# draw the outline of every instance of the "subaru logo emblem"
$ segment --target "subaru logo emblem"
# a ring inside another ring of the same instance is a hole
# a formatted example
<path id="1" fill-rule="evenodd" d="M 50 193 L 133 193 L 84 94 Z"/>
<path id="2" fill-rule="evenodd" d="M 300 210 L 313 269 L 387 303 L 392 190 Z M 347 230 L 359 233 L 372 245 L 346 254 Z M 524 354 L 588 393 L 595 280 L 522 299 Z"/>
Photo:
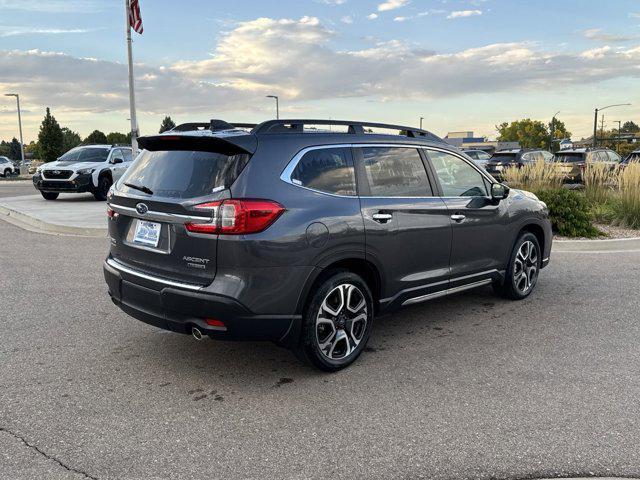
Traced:
<path id="1" fill-rule="evenodd" d="M 142 203 L 138 203 L 135 208 L 136 208 L 136 211 L 141 215 L 145 215 L 148 211 L 148 207 L 146 204 Z"/>
<path id="2" fill-rule="evenodd" d="M 59 175 L 61 172 L 58 170 L 54 170 L 51 172 L 55 175 Z"/>

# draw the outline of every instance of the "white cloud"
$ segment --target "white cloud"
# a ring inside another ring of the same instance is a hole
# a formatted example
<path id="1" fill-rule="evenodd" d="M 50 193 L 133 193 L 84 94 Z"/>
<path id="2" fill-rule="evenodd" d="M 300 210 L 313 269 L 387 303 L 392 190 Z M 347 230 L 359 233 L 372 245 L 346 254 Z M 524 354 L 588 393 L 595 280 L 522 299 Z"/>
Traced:
<path id="1" fill-rule="evenodd" d="M 408 100 L 463 96 L 472 94 L 529 91 L 543 92 L 624 77 L 640 77 L 640 46 L 616 49 L 605 47 L 576 52 L 544 49 L 531 43 L 501 43 L 449 53 L 432 52 L 397 40 L 376 43 L 372 47 L 349 51 L 339 51 L 332 47 L 333 32 L 314 17 L 304 17 L 296 20 L 262 18 L 242 23 L 223 35 L 209 58 L 193 61 L 185 61 L 159 68 L 140 64 L 135 67 L 138 109 L 144 114 L 162 114 L 168 112 L 196 117 L 201 113 L 255 111 L 256 105 L 263 105 L 265 94 L 277 94 L 290 105 L 306 101 L 364 98 Z M 46 106 L 86 116 L 117 112 L 125 116 L 128 106 L 127 69 L 125 64 L 36 50 L 26 51 L 0 51 L 0 87 L 2 91 L 20 90 L 26 109 L 40 111 Z"/>
<path id="2" fill-rule="evenodd" d="M 378 5 L 378 11 L 388 11 L 400 8 L 405 6 L 409 4 L 411 0 L 388 0 Z"/>
<path id="3" fill-rule="evenodd" d="M 341 17 L 341 22 L 347 24 L 353 24 L 354 21 L 352 16 L 348 15 Z"/>
<path id="4" fill-rule="evenodd" d="M 16 26 L 0 26 L 0 37 L 6 37 L 22 35 L 40 35 L 44 34 L 51 35 L 65 34 L 86 33 L 96 30 L 76 28 L 72 29 L 48 28 L 38 27 Z"/>
<path id="5" fill-rule="evenodd" d="M 378 18 L 378 14 L 374 13 L 372 13 L 367 16 L 367 19 L 372 20 L 374 20 Z"/>
<path id="6" fill-rule="evenodd" d="M 465 10 L 461 11 L 453 11 L 445 18 L 450 19 L 463 18 L 467 17 L 478 16 L 482 15 L 483 12 L 480 10 Z"/>
<path id="7" fill-rule="evenodd" d="M 329 5 L 340 5 L 345 4 L 347 0 L 320 0 L 322 4 L 323 3 Z"/>
<path id="8" fill-rule="evenodd" d="M 640 12 L 636 13 L 637 12 L 631 12 L 633 13 L 629 13 L 629 17 L 632 18 L 640 18 Z"/>
<path id="9" fill-rule="evenodd" d="M 608 34 L 604 32 L 599 28 L 594 28 L 583 31 L 583 35 L 587 38 L 593 40 L 605 42 L 623 42 L 628 41 L 633 39 L 633 37 Z"/>
<path id="10" fill-rule="evenodd" d="M 408 20 L 412 17 L 400 16 L 398 16 L 393 19 L 396 22 L 403 22 Z"/>

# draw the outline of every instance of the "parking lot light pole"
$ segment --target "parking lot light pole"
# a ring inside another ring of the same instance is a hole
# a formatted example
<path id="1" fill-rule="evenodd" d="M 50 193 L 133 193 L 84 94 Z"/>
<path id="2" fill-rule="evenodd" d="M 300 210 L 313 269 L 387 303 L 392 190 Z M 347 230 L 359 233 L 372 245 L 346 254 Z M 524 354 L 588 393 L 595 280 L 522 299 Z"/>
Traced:
<path id="1" fill-rule="evenodd" d="M 26 169 L 24 151 L 24 146 L 22 128 L 20 103 L 19 94 L 15 93 L 9 93 L 4 96 L 12 97 L 16 97 L 17 102 L 17 106 L 19 129 L 20 140 L 21 152 L 21 174 L 28 174 L 28 171 L 22 171 Z"/>
<path id="2" fill-rule="evenodd" d="M 424 117 L 420 117 L 420 130 L 424 129 L 423 128 L 423 123 Z"/>
<path id="3" fill-rule="evenodd" d="M 594 122 L 593 143 L 593 148 L 597 147 L 597 130 L 598 114 L 599 112 L 608 108 L 623 106 L 629 106 L 632 104 L 630 103 L 625 103 L 621 104 L 616 104 L 603 107 L 595 109 Z"/>
<path id="4" fill-rule="evenodd" d="M 271 98 L 275 99 L 276 107 L 276 119 L 279 119 L 279 97 L 275 95 L 267 95 L 266 98 Z"/>
<path id="5" fill-rule="evenodd" d="M 552 152 L 555 139 L 555 122 L 557 115 L 561 112 L 559 111 L 553 115 L 551 122 L 550 129 L 550 139 L 549 150 Z"/>

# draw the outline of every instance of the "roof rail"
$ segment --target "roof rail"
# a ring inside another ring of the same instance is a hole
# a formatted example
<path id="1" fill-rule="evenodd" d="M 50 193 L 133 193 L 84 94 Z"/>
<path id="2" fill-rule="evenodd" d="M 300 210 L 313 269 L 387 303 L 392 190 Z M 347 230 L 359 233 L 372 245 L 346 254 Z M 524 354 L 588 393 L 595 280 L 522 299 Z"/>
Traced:
<path id="1" fill-rule="evenodd" d="M 400 131 L 403 134 L 409 137 L 424 138 L 432 140 L 442 141 L 442 139 L 434 134 L 428 131 L 413 127 L 389 124 L 353 121 L 306 119 L 294 119 L 292 120 L 272 120 L 261 123 L 253 129 L 252 133 L 257 134 L 303 133 L 305 125 L 344 126 L 348 126 L 348 134 L 365 134 L 367 128 L 380 128 Z"/>
<path id="2" fill-rule="evenodd" d="M 238 128 L 247 128 L 251 129 L 257 126 L 256 124 L 246 123 L 228 123 L 222 120 L 212 119 L 208 123 L 200 122 L 193 122 L 181 124 L 170 130 L 173 132 L 182 132 L 202 130 L 206 130 L 217 131 Z"/>

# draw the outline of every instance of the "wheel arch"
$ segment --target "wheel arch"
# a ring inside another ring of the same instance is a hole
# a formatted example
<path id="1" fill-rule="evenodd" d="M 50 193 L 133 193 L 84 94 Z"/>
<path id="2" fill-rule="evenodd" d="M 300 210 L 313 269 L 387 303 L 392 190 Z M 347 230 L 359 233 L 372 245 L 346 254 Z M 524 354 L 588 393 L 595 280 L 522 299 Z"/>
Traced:
<path id="1" fill-rule="evenodd" d="M 545 247 L 545 241 L 546 239 L 544 229 L 539 224 L 535 223 L 527 223 L 521 228 L 517 235 L 516 240 L 522 234 L 526 232 L 531 233 L 537 238 L 541 251 L 541 255 L 544 251 Z"/>
<path id="2" fill-rule="evenodd" d="M 334 272 L 338 270 L 346 270 L 354 273 L 360 276 L 367 284 L 372 294 L 375 306 L 377 311 L 382 288 L 382 281 L 379 269 L 371 262 L 362 257 L 352 256 L 342 258 L 334 259 L 318 266 L 307 281 L 300 295 L 296 309 L 296 313 L 302 314 L 307 303 L 310 294 L 314 288 Z"/>

